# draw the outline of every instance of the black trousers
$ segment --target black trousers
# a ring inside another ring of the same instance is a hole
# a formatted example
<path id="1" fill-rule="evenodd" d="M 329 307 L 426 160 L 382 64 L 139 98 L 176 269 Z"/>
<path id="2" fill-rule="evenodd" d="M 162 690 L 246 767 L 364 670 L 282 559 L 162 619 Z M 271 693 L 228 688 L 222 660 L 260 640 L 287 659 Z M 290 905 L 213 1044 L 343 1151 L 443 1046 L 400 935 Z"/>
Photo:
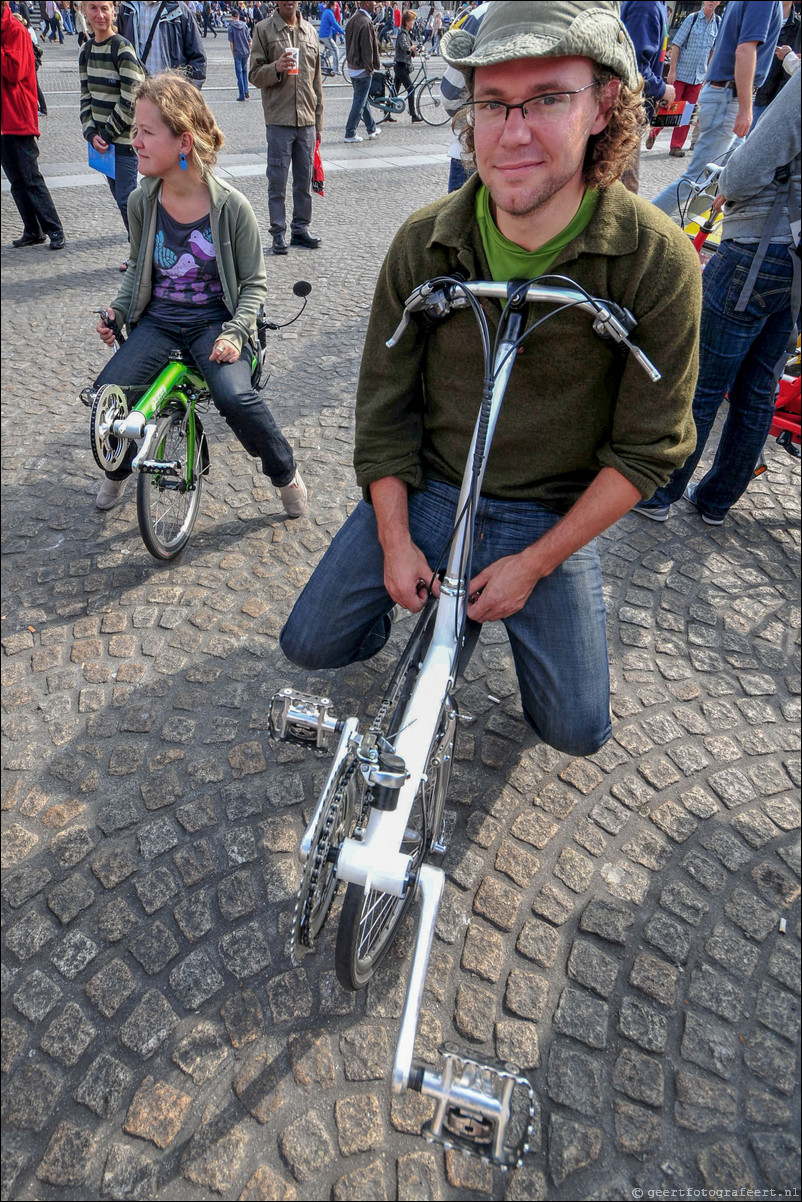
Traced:
<path id="1" fill-rule="evenodd" d="M 394 81 L 396 90 L 400 96 L 402 88 L 407 89 L 407 97 L 410 116 L 415 117 L 417 116 L 414 103 L 414 90 L 412 84 L 412 80 L 409 66 L 404 62 L 396 61 L 394 65 Z"/>
<path id="2" fill-rule="evenodd" d="M 47 186 L 38 168 L 39 149 L 34 135 L 18 135 L 4 134 L 0 139 L 0 156 L 3 168 L 9 181 L 12 196 L 22 219 L 25 235 L 38 238 L 45 236 L 52 238 L 63 236 L 63 228 Z"/>

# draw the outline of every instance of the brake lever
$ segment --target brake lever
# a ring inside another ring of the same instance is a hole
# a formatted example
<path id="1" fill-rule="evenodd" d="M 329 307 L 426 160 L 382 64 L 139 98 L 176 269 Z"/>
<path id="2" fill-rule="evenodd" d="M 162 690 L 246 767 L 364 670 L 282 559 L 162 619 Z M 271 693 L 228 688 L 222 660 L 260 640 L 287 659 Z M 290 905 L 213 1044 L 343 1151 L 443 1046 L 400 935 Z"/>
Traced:
<path id="1" fill-rule="evenodd" d="M 94 311 L 107 329 L 111 330 L 118 345 L 122 345 L 125 341 L 125 337 L 122 332 L 115 318 L 109 319 L 106 309 Z M 118 348 L 115 346 L 115 350 Z"/>
<path id="2" fill-rule="evenodd" d="M 386 345 L 390 350 L 399 342 L 409 324 L 411 314 L 423 308 L 433 289 L 431 284 L 425 282 L 412 292 L 406 302 L 402 319 L 391 338 L 386 341 Z"/>
<path id="3" fill-rule="evenodd" d="M 593 322 L 594 332 L 601 337 L 625 345 L 636 361 L 646 373 L 653 382 L 658 382 L 662 377 L 661 373 L 648 358 L 641 349 L 631 342 L 628 335 L 637 323 L 627 310 L 620 311 L 627 325 L 604 305 L 600 305 L 597 315 Z"/>

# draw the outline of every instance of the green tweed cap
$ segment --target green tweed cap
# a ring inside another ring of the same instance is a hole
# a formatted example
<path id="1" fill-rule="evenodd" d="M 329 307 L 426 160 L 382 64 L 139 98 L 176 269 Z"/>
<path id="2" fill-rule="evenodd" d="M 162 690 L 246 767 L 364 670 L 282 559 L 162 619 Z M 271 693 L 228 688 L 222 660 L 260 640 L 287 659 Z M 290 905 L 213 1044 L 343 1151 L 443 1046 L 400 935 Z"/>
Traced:
<path id="1" fill-rule="evenodd" d="M 449 65 L 465 73 L 472 72 L 476 67 L 493 65 L 518 59 L 567 56 L 586 57 L 615 73 L 632 91 L 638 88 L 640 79 L 635 49 L 619 16 L 619 4 L 610 0 L 495 0 L 488 10 L 477 33 L 472 34 L 460 28 L 448 32 L 441 41 L 441 53 Z"/>

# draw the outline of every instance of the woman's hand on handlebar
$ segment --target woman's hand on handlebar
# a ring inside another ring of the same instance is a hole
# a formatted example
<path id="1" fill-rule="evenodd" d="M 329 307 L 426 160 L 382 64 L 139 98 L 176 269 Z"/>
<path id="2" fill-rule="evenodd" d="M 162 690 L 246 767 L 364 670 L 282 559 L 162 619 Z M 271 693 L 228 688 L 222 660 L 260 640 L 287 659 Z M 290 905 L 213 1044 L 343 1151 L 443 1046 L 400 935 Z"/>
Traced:
<path id="1" fill-rule="evenodd" d="M 108 324 L 106 324 L 103 318 L 99 318 L 96 330 L 103 342 L 109 347 L 113 347 L 115 342 L 115 334 Z M 115 320 L 114 310 L 108 309 L 104 312 L 111 323 Z"/>
<path id="2" fill-rule="evenodd" d="M 240 357 L 240 350 L 231 342 L 224 338 L 218 338 L 215 342 L 211 353 L 209 357 L 210 361 L 222 363 L 233 363 Z"/>

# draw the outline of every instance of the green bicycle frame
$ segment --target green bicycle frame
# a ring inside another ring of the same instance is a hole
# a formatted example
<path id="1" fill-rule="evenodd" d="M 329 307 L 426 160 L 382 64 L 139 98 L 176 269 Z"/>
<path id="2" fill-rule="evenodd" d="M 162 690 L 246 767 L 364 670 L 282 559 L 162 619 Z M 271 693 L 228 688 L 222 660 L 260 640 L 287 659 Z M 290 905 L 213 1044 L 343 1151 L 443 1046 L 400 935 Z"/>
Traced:
<path id="1" fill-rule="evenodd" d="M 131 412 L 141 413 L 146 422 L 150 422 L 160 414 L 168 402 L 177 401 L 192 414 L 193 419 L 188 423 L 187 436 L 187 459 L 185 469 L 186 474 L 185 481 L 187 487 L 191 487 L 196 445 L 196 427 L 194 419 L 195 400 L 186 394 L 182 386 L 187 385 L 192 390 L 206 389 L 206 383 L 199 371 L 180 361 L 171 361 L 148 388 Z"/>

